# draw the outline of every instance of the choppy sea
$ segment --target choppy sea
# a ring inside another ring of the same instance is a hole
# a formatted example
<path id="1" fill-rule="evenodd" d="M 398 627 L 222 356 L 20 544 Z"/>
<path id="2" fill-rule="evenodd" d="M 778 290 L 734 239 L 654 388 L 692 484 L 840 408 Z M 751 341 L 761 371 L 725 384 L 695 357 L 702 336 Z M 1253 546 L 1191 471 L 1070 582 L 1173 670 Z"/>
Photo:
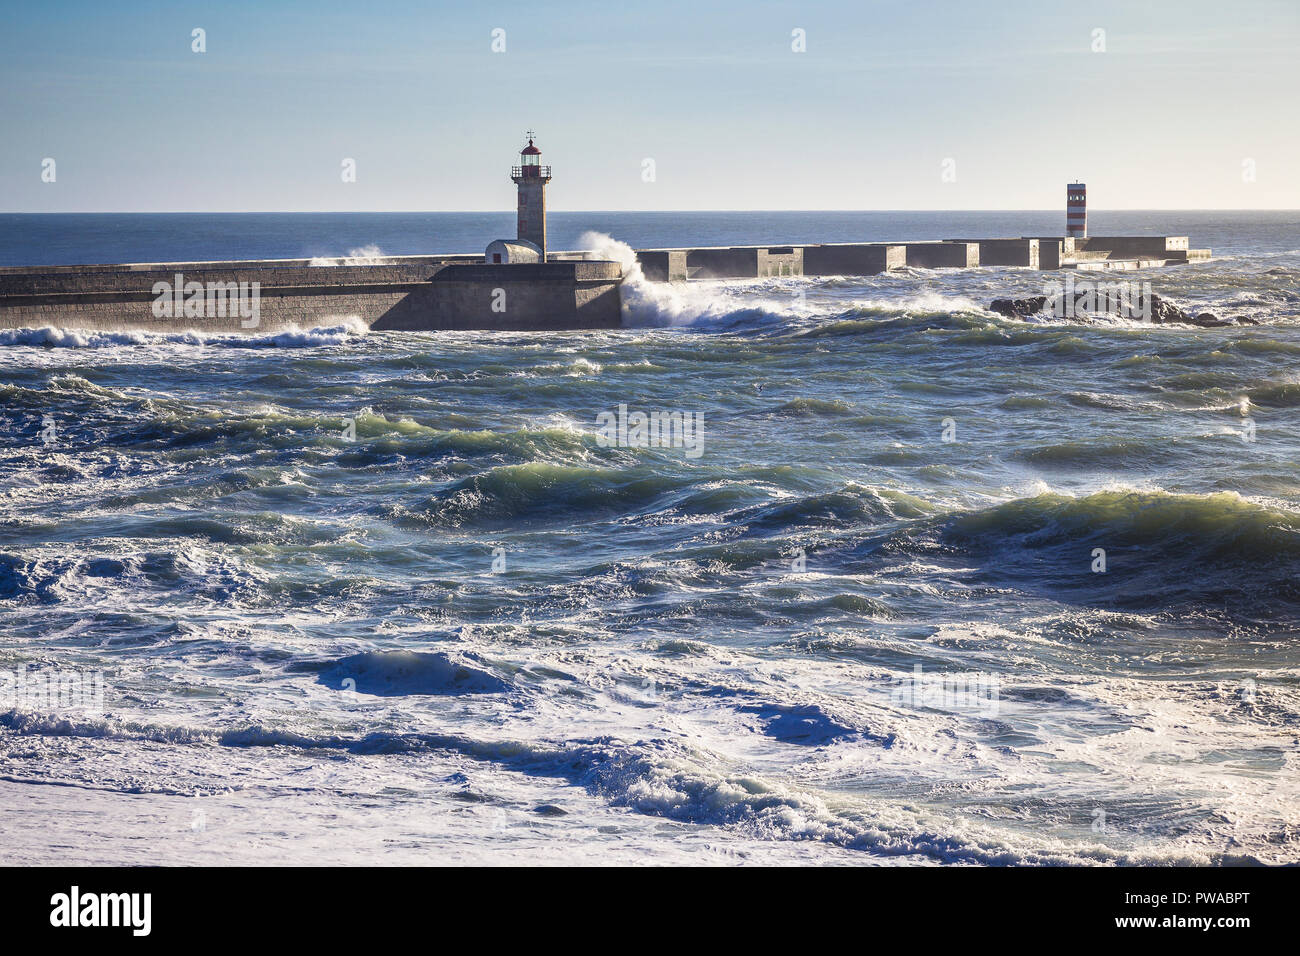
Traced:
<path id="1" fill-rule="evenodd" d="M 1010 320 L 987 310 L 993 297 L 1037 294 L 1054 274 L 1007 268 L 629 286 L 625 329 L 566 333 L 369 333 L 357 323 L 262 337 L 0 330 L 0 858 L 9 862 L 446 861 L 1213 864 L 1300 862 L 1300 232 L 1294 213 L 1093 213 L 1094 234 L 1187 233 L 1213 260 L 1127 275 L 1182 306 L 1260 323 L 1212 330 L 1103 317 Z M 0 216 L 0 264 L 474 251 L 510 228 L 506 216 Z M 557 249 L 595 229 L 635 247 L 1057 233 L 1059 213 L 566 213 L 551 219 Z M 601 429 L 620 410 L 690 423 L 684 440 L 647 448 Z M 103 705 L 70 709 L 38 688 L 99 675 Z"/>

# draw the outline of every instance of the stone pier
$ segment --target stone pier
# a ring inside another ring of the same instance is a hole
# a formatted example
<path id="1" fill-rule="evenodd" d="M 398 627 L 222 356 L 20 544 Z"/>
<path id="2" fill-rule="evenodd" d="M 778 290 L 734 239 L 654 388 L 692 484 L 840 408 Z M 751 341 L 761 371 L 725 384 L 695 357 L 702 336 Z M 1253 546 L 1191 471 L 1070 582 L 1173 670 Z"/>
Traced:
<path id="1" fill-rule="evenodd" d="M 826 276 L 830 275 L 869 276 L 907 267 L 933 269 L 992 267 L 1016 267 L 1046 270 L 1066 268 L 1124 270 L 1181 264 L 1210 258 L 1210 249 L 1190 249 L 1187 236 L 1078 237 L 1041 237 L 967 238 L 928 241 L 812 244 L 785 246 L 716 247 L 644 250 L 637 252 L 645 277 L 657 281 L 752 278 L 786 275 Z"/>

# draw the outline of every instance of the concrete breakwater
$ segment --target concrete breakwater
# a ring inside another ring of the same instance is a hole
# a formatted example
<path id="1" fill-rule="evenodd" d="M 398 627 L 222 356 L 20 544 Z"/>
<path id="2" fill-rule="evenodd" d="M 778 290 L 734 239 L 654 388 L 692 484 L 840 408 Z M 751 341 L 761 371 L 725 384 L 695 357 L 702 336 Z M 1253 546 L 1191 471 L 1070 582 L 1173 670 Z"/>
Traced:
<path id="1" fill-rule="evenodd" d="M 578 260 L 500 265 L 485 263 L 481 255 L 390 257 L 365 262 L 321 265 L 318 260 L 274 260 L 0 268 L 0 328 L 56 326 L 109 332 L 122 329 L 170 332 L 194 329 L 216 333 L 258 333 L 359 321 L 375 330 L 493 330 L 506 331 L 619 327 L 621 323 L 621 265 L 615 262 Z"/>
<path id="2" fill-rule="evenodd" d="M 558 252 L 534 261 L 487 262 L 484 255 L 400 256 L 358 260 L 262 260 L 0 268 L 0 328 L 60 327 L 101 331 L 129 330 L 255 333 L 360 322 L 376 331 L 478 330 L 512 331 L 614 328 L 621 326 L 623 266 L 619 262 L 587 259 L 582 252 Z M 990 266 L 1127 270 L 1209 258 L 1209 250 L 1190 249 L 1186 236 L 1034 237 L 898 242 L 648 249 L 635 253 L 644 275 L 651 282 L 786 276 L 872 275 L 908 267 L 938 269 Z"/>
<path id="3" fill-rule="evenodd" d="M 639 250 L 636 255 L 646 277 L 654 281 L 678 281 L 713 278 L 752 278 L 791 275 L 872 275 L 904 267 L 933 268 L 969 268 L 981 266 L 1001 266 L 1046 269 L 1124 270 L 1177 264 L 1210 258 L 1210 249 L 1190 249 L 1187 236 L 1130 236 L 1126 237 L 1028 237 L 884 243 L 856 243 L 655 249 Z"/>

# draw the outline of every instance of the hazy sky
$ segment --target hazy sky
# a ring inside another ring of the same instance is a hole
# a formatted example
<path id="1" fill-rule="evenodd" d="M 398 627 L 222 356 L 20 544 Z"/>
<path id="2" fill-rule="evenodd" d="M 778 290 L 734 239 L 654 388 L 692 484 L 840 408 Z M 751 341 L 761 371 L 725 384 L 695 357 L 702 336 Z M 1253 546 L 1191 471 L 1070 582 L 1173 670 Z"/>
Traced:
<path id="1" fill-rule="evenodd" d="M 1053 209 L 1063 206 L 1066 181 L 1087 181 L 1091 208 L 1300 208 L 1300 2 L 923 2 L 544 2 L 82 2 L 4 3 L 0 63 L 0 211 L 511 210 L 515 199 L 509 172 L 530 127 L 555 173 L 548 198 L 553 209 Z M 206 53 L 192 52 L 194 28 L 206 31 Z M 355 160 L 356 182 L 343 182 L 343 160 Z M 807 52 L 793 52 L 795 29 L 805 31 Z M 496 28 L 504 29 L 505 53 L 491 50 Z M 55 182 L 41 181 L 46 158 L 54 159 Z"/>

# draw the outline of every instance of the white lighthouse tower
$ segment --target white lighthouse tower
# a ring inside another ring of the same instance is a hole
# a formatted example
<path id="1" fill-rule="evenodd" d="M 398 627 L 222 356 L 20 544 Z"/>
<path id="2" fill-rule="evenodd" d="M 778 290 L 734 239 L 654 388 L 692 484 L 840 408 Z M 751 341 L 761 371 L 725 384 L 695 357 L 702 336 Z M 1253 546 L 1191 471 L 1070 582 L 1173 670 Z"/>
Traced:
<path id="1" fill-rule="evenodd" d="M 534 145 L 534 134 L 529 130 L 527 144 L 520 152 L 520 165 L 513 167 L 511 179 L 518 185 L 517 238 L 534 244 L 540 251 L 542 262 L 546 257 L 546 210 L 545 189 L 551 178 L 551 168 L 540 164 L 541 151 Z"/>

